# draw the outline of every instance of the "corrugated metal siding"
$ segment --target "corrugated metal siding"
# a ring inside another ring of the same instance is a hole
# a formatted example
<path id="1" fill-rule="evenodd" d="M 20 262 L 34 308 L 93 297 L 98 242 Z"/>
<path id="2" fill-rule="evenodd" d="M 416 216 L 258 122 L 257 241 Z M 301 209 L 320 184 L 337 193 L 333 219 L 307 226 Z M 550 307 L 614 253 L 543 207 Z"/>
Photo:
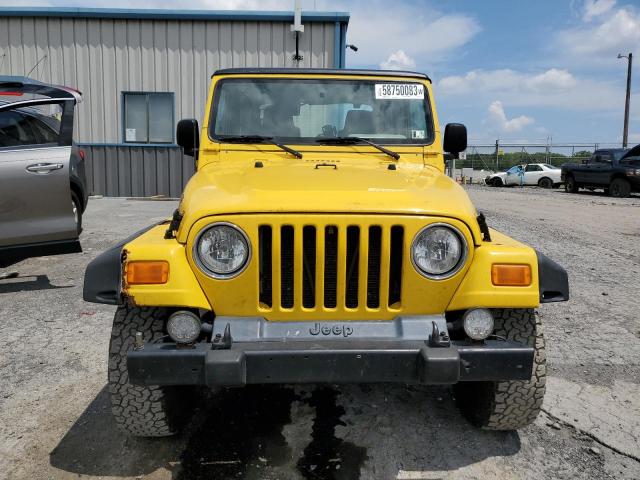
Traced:
<path id="1" fill-rule="evenodd" d="M 162 195 L 176 198 L 180 196 L 185 185 L 194 172 L 194 161 L 192 157 L 183 156 L 180 148 L 153 147 L 80 145 L 86 151 L 86 171 L 89 194 L 109 196 L 128 197 L 144 197 Z"/>
<path id="2" fill-rule="evenodd" d="M 195 117 L 201 120 L 211 73 L 219 68 L 253 66 L 264 67 L 334 67 L 335 22 L 306 22 L 300 45 L 303 61 L 294 63 L 295 41 L 288 22 L 184 20 L 161 20 L 25 17 L 1 17 L 0 22 L 0 55 L 4 54 L 0 74 L 26 75 L 43 56 L 47 56 L 32 73 L 31 77 L 48 82 L 76 87 L 83 92 L 85 101 L 77 108 L 76 139 L 84 143 L 121 143 L 122 91 L 138 91 L 175 92 L 175 118 Z"/>

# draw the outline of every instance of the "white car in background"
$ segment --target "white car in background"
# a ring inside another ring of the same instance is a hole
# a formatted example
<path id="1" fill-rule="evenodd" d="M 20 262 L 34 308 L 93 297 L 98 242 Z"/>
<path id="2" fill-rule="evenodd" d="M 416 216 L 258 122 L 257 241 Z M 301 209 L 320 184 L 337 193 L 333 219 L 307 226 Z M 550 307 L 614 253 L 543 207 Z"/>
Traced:
<path id="1" fill-rule="evenodd" d="M 542 188 L 552 188 L 561 185 L 561 169 L 552 165 L 540 163 L 531 163 L 523 165 L 517 165 L 512 167 L 506 171 L 494 173 L 485 178 L 485 184 L 496 187 L 520 185 L 536 185 Z"/>

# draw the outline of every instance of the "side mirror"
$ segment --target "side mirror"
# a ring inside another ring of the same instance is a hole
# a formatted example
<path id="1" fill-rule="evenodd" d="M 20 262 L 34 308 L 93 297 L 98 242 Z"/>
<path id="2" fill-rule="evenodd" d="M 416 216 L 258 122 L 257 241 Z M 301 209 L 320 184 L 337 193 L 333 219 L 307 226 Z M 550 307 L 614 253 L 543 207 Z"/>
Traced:
<path id="1" fill-rule="evenodd" d="M 183 148 L 185 155 L 196 157 L 199 146 L 199 130 L 198 121 L 195 119 L 183 119 L 178 122 L 176 130 L 176 136 L 177 144 Z"/>
<path id="2" fill-rule="evenodd" d="M 445 129 L 443 147 L 444 151 L 452 154 L 456 159 L 459 153 L 467 149 L 467 132 L 466 128 L 463 124 L 451 123 L 446 125 Z"/>

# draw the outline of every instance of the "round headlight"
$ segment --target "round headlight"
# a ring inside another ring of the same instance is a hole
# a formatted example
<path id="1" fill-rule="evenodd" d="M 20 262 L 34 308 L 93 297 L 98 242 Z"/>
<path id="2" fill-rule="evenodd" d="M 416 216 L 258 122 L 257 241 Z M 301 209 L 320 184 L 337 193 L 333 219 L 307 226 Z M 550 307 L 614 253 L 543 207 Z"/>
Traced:
<path id="1" fill-rule="evenodd" d="M 452 276 L 463 266 L 467 248 L 466 241 L 461 233 L 452 226 L 443 224 L 434 224 L 425 228 L 417 234 L 413 242 L 411 253 L 413 264 L 421 274 L 429 278 L 440 279 Z"/>
<path id="2" fill-rule="evenodd" d="M 201 322 L 199 317 L 193 313 L 188 311 L 178 311 L 171 315 L 167 322 L 167 332 L 172 340 L 174 340 L 176 343 L 185 344 L 193 343 L 199 336 L 201 332 Z"/>
<path id="3" fill-rule="evenodd" d="M 494 325 L 494 320 L 490 310 L 482 308 L 468 310 L 463 317 L 463 327 L 466 334 L 473 340 L 483 340 L 493 333 Z"/>
<path id="4" fill-rule="evenodd" d="M 225 223 L 219 223 L 208 227 L 199 234 L 194 247 L 194 257 L 201 268 L 208 274 L 216 278 L 227 278 L 239 274 L 248 264 L 250 249 L 248 238 L 238 227 Z"/>

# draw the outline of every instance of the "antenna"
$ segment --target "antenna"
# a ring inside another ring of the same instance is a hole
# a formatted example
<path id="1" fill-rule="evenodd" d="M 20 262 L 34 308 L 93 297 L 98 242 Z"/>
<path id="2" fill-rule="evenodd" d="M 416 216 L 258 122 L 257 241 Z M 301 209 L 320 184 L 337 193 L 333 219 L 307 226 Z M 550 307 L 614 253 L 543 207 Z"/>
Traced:
<path id="1" fill-rule="evenodd" d="M 291 31 L 295 33 L 296 47 L 296 51 L 293 59 L 298 62 L 303 60 L 303 56 L 299 52 L 299 38 L 300 34 L 304 32 L 304 26 L 302 23 L 302 11 L 301 0 L 295 0 L 294 5 L 294 22 L 291 26 Z"/>
<path id="2" fill-rule="evenodd" d="M 48 57 L 47 53 L 40 58 L 34 66 L 25 76 L 27 77 L 37 68 L 40 63 Z M 37 72 L 36 75 L 36 79 L 38 75 L 38 73 Z"/>
<path id="3" fill-rule="evenodd" d="M 304 25 L 302 25 L 302 13 L 301 0 L 294 0 L 294 23 L 291 27 L 291 31 L 296 32 L 300 32 L 300 33 L 304 32 Z"/>

